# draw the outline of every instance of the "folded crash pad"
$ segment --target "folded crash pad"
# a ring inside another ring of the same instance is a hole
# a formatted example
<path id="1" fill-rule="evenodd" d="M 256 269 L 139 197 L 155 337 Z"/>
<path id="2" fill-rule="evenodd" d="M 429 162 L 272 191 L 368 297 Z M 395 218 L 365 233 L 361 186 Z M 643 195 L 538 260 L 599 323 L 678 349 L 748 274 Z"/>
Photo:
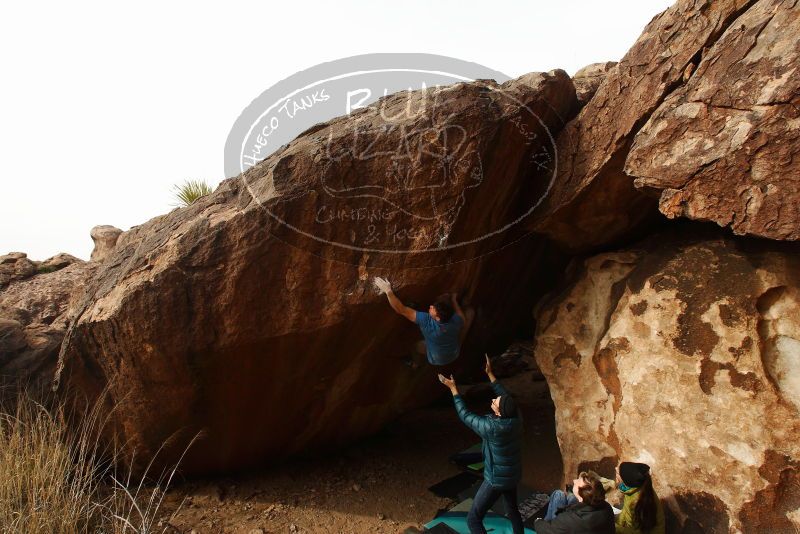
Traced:
<path id="1" fill-rule="evenodd" d="M 470 489 L 476 483 L 476 477 L 472 474 L 463 472 L 437 483 L 427 489 L 439 497 L 457 500 L 459 495 L 463 492 Z"/>
<path id="2" fill-rule="evenodd" d="M 449 457 L 449 460 L 460 467 L 466 467 L 467 465 L 483 461 L 482 450 L 482 444 L 479 442 L 458 453 L 454 454 Z"/>

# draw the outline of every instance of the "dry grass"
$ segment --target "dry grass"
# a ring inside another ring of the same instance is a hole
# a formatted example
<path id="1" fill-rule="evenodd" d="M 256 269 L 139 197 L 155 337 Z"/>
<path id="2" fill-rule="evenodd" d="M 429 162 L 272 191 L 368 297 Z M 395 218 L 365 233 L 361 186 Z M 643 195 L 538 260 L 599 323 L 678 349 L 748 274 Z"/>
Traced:
<path id="1" fill-rule="evenodd" d="M 48 407 L 39 402 L 27 391 L 23 391 L 0 403 L 0 531 L 4 533 L 37 533 L 69 534 L 88 533 L 147 534 L 166 531 L 168 526 L 158 524 L 160 507 L 166 490 L 175 474 L 177 466 L 146 485 L 143 478 L 135 479 L 129 474 L 121 477 L 116 466 L 121 451 L 108 449 L 96 438 L 109 417 L 101 415 L 100 402 L 83 414 L 75 424 L 70 424 L 63 403 Z"/>

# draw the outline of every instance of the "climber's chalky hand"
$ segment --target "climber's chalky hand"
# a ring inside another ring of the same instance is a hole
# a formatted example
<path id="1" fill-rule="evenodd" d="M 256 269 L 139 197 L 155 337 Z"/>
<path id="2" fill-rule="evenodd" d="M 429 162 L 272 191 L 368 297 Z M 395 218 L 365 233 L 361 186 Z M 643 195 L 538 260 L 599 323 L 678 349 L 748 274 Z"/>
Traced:
<path id="1" fill-rule="evenodd" d="M 374 285 L 378 289 L 379 293 L 383 294 L 387 293 L 391 291 L 391 284 L 387 279 L 379 277 L 375 277 L 373 281 Z"/>

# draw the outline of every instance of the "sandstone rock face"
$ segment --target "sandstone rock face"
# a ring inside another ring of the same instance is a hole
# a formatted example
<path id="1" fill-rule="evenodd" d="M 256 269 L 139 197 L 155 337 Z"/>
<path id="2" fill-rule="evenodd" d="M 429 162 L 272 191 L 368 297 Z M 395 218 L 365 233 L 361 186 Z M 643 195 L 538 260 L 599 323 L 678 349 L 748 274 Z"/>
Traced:
<path id="1" fill-rule="evenodd" d="M 94 242 L 94 248 L 90 257 L 90 261 L 102 261 L 109 256 L 116 244 L 119 237 L 122 232 L 120 229 L 110 225 L 99 225 L 92 228 L 90 232 L 90 236 Z"/>
<path id="2" fill-rule="evenodd" d="M 618 62 L 608 62 L 594 63 L 586 66 L 578 70 L 572 77 L 576 92 L 576 96 L 580 105 L 583 106 L 593 97 L 602 81 L 603 81 L 608 73 Z"/>
<path id="3" fill-rule="evenodd" d="M 5 381 L 20 382 L 26 381 L 48 383 L 52 381 L 60 347 L 69 321 L 71 298 L 83 288 L 88 279 L 96 271 L 96 266 L 67 254 L 61 254 L 40 263 L 43 273 L 13 282 L 0 291 L 0 375 Z"/>
<path id="4" fill-rule="evenodd" d="M 557 431 L 567 477 L 588 466 L 610 476 L 617 461 L 642 461 L 651 465 L 658 494 L 669 505 L 674 532 L 791 532 L 800 526 L 798 487 L 800 480 L 800 279 L 800 258 L 797 246 L 717 237 L 686 239 L 676 234 L 656 237 L 633 249 L 593 256 L 574 269 L 572 283 L 537 310 L 536 358 L 548 381 L 556 408 Z"/>
<path id="5" fill-rule="evenodd" d="M 608 73 L 589 102 L 558 136 L 558 180 L 531 224 L 533 229 L 550 236 L 572 251 L 582 251 L 618 242 L 642 231 L 660 210 L 671 217 L 679 215 L 731 225 L 736 231 L 782 239 L 797 239 L 797 201 L 779 205 L 778 199 L 797 196 L 797 79 L 794 70 L 798 53 L 797 34 L 798 7 L 796 2 L 728 0 L 698 3 L 692 0 L 681 0 L 652 20 L 621 62 Z"/>
<path id="6" fill-rule="evenodd" d="M 67 253 L 60 253 L 41 262 L 37 262 L 37 271 L 41 273 L 46 273 L 56 271 L 64 268 L 71 264 L 83 262 L 83 260 Z"/>
<path id="7" fill-rule="evenodd" d="M 625 166 L 625 172 L 634 177 L 636 186 L 661 190 L 659 208 L 667 216 L 713 221 L 722 226 L 730 226 L 736 234 L 749 234 L 784 240 L 800 240 L 800 71 L 800 4 L 777 0 L 761 0 L 742 14 L 713 45 L 702 53 L 700 62 L 684 84 L 665 99 L 636 136 Z"/>
<path id="8" fill-rule="evenodd" d="M 37 273 L 37 267 L 36 263 L 29 259 L 25 253 L 19 252 L 12 252 L 0 257 L 0 288 L 4 287 L 13 281 L 27 278 Z"/>
<path id="9" fill-rule="evenodd" d="M 4 288 L 13 281 L 26 279 L 40 273 L 47 273 L 56 271 L 76 262 L 84 261 L 67 253 L 60 253 L 43 261 L 38 261 L 29 259 L 26 253 L 18 252 L 13 252 L 0 257 L 0 289 Z"/>
<path id="10" fill-rule="evenodd" d="M 402 298 L 424 305 L 444 291 L 457 290 L 478 309 L 469 344 L 479 351 L 484 335 L 500 336 L 526 321 L 538 280 L 530 275 L 542 252 L 542 241 L 503 229 L 526 214 L 548 184 L 544 169 L 552 156 L 547 130 L 557 131 L 578 106 L 571 80 L 563 71 L 528 75 L 506 83 L 478 82 L 392 95 L 349 116 L 315 126 L 241 176 L 224 181 L 213 194 L 126 231 L 88 285 L 61 351 L 61 383 L 94 398 L 108 385 L 114 410 L 113 431 L 146 460 L 169 438 L 171 442 L 159 459 L 170 464 L 198 431 L 204 433 L 181 464 L 187 472 L 221 471 L 275 460 L 289 454 L 340 444 L 376 431 L 397 414 L 442 393 L 431 367 L 414 372 L 400 361 L 412 354 L 419 335 L 417 327 L 394 313 L 372 287 L 372 276 L 388 275 Z M 531 262 L 511 261 L 523 253 Z"/>

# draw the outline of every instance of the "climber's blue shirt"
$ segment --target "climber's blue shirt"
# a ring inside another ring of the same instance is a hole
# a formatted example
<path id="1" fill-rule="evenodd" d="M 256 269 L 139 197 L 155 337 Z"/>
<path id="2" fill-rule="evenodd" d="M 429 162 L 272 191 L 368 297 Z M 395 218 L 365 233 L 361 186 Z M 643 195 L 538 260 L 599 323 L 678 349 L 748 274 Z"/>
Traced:
<path id="1" fill-rule="evenodd" d="M 445 365 L 455 360 L 459 353 L 459 337 L 463 324 L 463 319 L 455 313 L 447 323 L 441 323 L 434 319 L 429 313 L 416 311 L 415 321 L 419 326 L 426 343 L 428 361 L 433 365 Z"/>

